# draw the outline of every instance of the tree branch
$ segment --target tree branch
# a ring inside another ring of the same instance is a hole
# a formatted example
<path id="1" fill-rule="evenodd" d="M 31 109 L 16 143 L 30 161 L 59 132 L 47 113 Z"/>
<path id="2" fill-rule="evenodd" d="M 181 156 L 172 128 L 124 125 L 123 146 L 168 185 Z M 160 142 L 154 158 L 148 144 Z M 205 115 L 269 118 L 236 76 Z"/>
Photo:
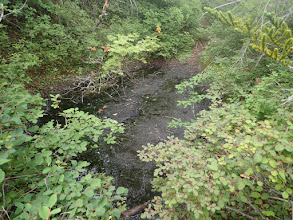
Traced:
<path id="1" fill-rule="evenodd" d="M 131 5 L 131 16 L 133 13 L 133 4 L 136 8 L 136 13 L 138 17 L 138 8 L 135 0 L 129 0 Z"/>
<path id="2" fill-rule="evenodd" d="M 97 64 L 104 65 L 104 63 L 98 60 L 90 61 L 84 61 L 82 58 L 81 60 L 82 62 L 86 64 Z"/>
<path id="3" fill-rule="evenodd" d="M 0 6 L 1 8 L 0 22 L 0 24 L 4 16 L 4 6 L 1 2 Z"/>
<path id="4" fill-rule="evenodd" d="M 92 30 L 93 31 L 95 31 L 97 28 L 101 23 L 104 17 L 108 16 L 107 15 L 106 11 L 109 7 L 109 1 L 111 0 L 105 0 L 105 3 L 103 7 L 102 12 L 99 16 L 99 18 L 95 25 L 94 26 Z"/>
<path id="5" fill-rule="evenodd" d="M 218 9 L 232 4 L 239 3 L 243 0 L 238 0 L 236 1 L 235 1 L 223 4 L 212 9 Z M 205 12 L 201 17 L 199 20 L 201 20 L 204 16 L 205 15 L 209 12 Z"/>
<path id="6" fill-rule="evenodd" d="M 247 204 L 255 210 L 255 212 L 261 216 L 261 218 L 265 220 L 266 218 L 257 207 L 254 206 L 251 202 L 247 201 L 246 204 Z"/>
<path id="7" fill-rule="evenodd" d="M 293 201 L 287 200 L 277 197 L 269 197 L 269 198 L 281 201 L 291 203 L 293 204 Z"/>
<path id="8" fill-rule="evenodd" d="M 243 216 L 247 217 L 248 219 L 255 220 L 255 218 L 248 215 L 244 213 L 239 210 L 232 207 L 226 206 L 225 207 L 225 208 L 235 212 L 242 215 Z"/>
<path id="9" fill-rule="evenodd" d="M 0 21 L 0 23 L 3 18 L 3 21 L 6 17 L 17 12 L 21 11 L 25 6 L 28 0 L 25 0 L 25 1 L 21 8 L 15 10 L 5 15 L 4 14 L 4 7 L 2 3 L 1 5 L 2 9 Z"/>
<path id="10" fill-rule="evenodd" d="M 293 95 L 291 95 L 291 96 L 287 98 L 282 100 L 284 102 L 280 105 L 282 106 L 289 102 L 293 101 Z"/>

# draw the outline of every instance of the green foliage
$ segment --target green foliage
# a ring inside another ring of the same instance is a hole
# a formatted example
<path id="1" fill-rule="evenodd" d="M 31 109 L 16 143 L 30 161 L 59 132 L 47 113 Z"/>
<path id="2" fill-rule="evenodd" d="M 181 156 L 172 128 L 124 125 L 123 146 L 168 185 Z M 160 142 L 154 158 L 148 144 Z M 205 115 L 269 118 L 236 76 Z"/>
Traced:
<path id="1" fill-rule="evenodd" d="M 92 27 L 94 23 L 88 14 L 78 6 L 77 2 L 67 1 L 63 3 L 55 3 L 48 1 L 31 2 L 29 1 L 23 9 L 17 13 L 7 17 L 2 21 L 1 36 L 1 40 L 2 49 L 0 53 L 2 57 L 0 71 L 2 76 L 12 82 L 15 80 L 19 81 L 27 80 L 28 76 L 33 76 L 40 75 L 44 78 L 47 78 L 47 82 L 53 80 L 49 75 L 64 75 L 80 68 L 76 65 L 81 65 L 80 59 L 86 54 L 88 45 L 98 44 L 97 38 L 97 34 L 89 31 Z M 7 4 L 11 7 L 15 4 L 8 2 Z"/>
<path id="2" fill-rule="evenodd" d="M 140 158 L 145 161 L 155 160 L 157 167 L 153 184 L 155 190 L 162 192 L 162 198 L 155 198 L 154 203 L 155 210 L 148 209 L 145 216 L 150 218 L 159 213 L 164 213 L 165 219 L 176 219 L 181 215 L 193 219 L 211 219 L 215 212 L 225 214 L 225 208 L 233 206 L 237 210 L 241 211 L 248 208 L 250 216 L 276 216 L 281 218 L 290 216 L 291 204 L 288 198 L 292 193 L 292 186 L 293 182 L 291 165 L 293 161 L 291 157 L 293 135 L 287 130 L 292 130 L 292 113 L 288 113 L 285 109 L 279 109 L 277 118 L 258 122 L 248 111 L 238 104 L 225 104 L 220 108 L 215 107 L 208 111 L 203 111 L 198 119 L 187 127 L 185 134 L 185 140 L 181 140 L 171 137 L 166 141 L 155 146 L 151 145 L 145 146 L 139 153 Z"/>
<path id="3" fill-rule="evenodd" d="M 162 219 L 213 219 L 234 218 L 269 219 L 273 218 L 286 219 L 291 218 L 292 210 L 292 190 L 293 186 L 292 171 L 292 131 L 293 127 L 292 98 L 292 84 L 293 80 L 292 71 L 280 63 L 289 64 L 276 59 L 279 63 L 271 59 L 256 60 L 253 54 L 248 54 L 245 48 L 239 53 L 238 49 L 242 46 L 243 38 L 236 33 L 230 33 L 217 23 L 211 27 L 211 33 L 219 33 L 205 54 L 208 67 L 201 73 L 184 82 L 177 86 L 180 93 L 188 92 L 188 100 L 180 100 L 177 104 L 187 107 L 208 98 L 211 102 L 210 110 L 201 111 L 196 119 L 186 122 L 180 120 L 171 122 L 169 126 L 186 126 L 185 135 L 183 140 L 171 136 L 160 144 L 143 146 L 143 150 L 139 151 L 139 157 L 144 161 L 154 161 L 157 167 L 154 173 L 153 187 L 156 191 L 161 192 L 161 196 L 155 197 L 142 217 L 152 218 L 158 216 Z M 219 13 L 217 17 L 230 26 L 237 27 L 241 23 L 230 13 Z M 266 49 L 271 42 L 269 35 L 252 42 Z M 269 48 L 276 55 L 281 56 L 276 48 L 285 48 L 284 41 L 280 40 L 280 45 Z M 276 35 L 276 39 L 280 37 L 282 26 L 281 22 L 274 27 L 279 26 L 280 31 Z M 198 86 L 206 86 L 205 93 L 199 92 Z M 291 59 L 287 53 L 286 62 Z M 209 60 L 212 56 L 213 63 Z M 230 39 L 226 41 L 221 38 Z"/>
<path id="4" fill-rule="evenodd" d="M 140 29 L 142 31 L 148 31 L 149 35 L 154 32 L 154 28 L 158 25 L 162 28 L 162 33 L 157 37 L 160 41 L 159 49 L 155 56 L 161 56 L 166 57 L 177 56 L 186 52 L 191 49 L 194 44 L 194 39 L 197 32 L 197 29 L 199 26 L 197 19 L 201 13 L 201 2 L 197 0 L 190 1 L 142 1 L 138 2 L 138 6 L 141 17 L 141 21 L 142 25 Z"/>
<path id="5" fill-rule="evenodd" d="M 259 119 L 263 119 L 276 117 L 278 110 L 282 104 L 286 99 L 292 95 L 292 90 L 289 88 L 292 88 L 293 77 L 291 72 L 279 66 L 279 68 L 274 71 L 268 76 L 262 77 L 260 82 L 254 88 L 251 93 L 247 94 L 245 97 L 245 101 L 244 103 L 246 108 L 250 111 L 252 115 L 256 116 Z"/>
<path id="6" fill-rule="evenodd" d="M 265 13 L 272 26 L 269 26 L 265 24 L 257 24 L 257 22 L 254 22 L 249 19 L 243 20 L 234 16 L 231 12 L 225 13 L 209 8 L 204 8 L 213 15 L 223 23 L 228 25 L 235 30 L 248 36 L 252 41 L 248 44 L 257 51 L 261 52 L 275 60 L 280 62 L 287 66 L 293 62 L 290 58 L 293 52 L 293 38 L 291 29 L 288 26 L 284 19 L 274 17 L 271 13 Z"/>
<path id="7" fill-rule="evenodd" d="M 102 68 L 103 72 L 102 77 L 105 77 L 109 73 L 114 72 L 120 74 L 118 75 L 123 75 L 122 68 L 126 60 L 137 60 L 146 63 L 146 58 L 150 52 L 157 50 L 158 46 L 156 37 L 150 37 L 148 36 L 144 39 L 140 40 L 138 34 L 128 34 L 127 36 L 118 34 L 117 36 L 108 36 L 109 41 L 110 41 L 108 58 Z"/>
<path id="8" fill-rule="evenodd" d="M 206 66 L 214 62 L 219 64 L 220 63 L 227 63 L 227 60 L 222 59 L 227 57 L 229 56 L 233 57 L 238 55 L 245 39 L 241 34 L 235 31 L 232 31 L 226 28 L 223 24 L 218 21 L 213 21 L 213 23 L 208 27 L 204 30 L 210 38 L 209 45 L 200 55 L 201 62 Z"/>
<path id="9" fill-rule="evenodd" d="M 118 34 L 114 36 L 109 35 L 108 38 L 109 44 L 106 46 L 101 46 L 100 48 L 92 47 L 87 47 L 90 49 L 89 56 L 86 62 L 92 64 L 97 64 L 101 65 L 100 71 L 91 71 L 91 81 L 87 88 L 86 92 L 99 91 L 104 88 L 108 86 L 117 82 L 119 78 L 124 75 L 123 71 L 127 66 L 129 62 L 134 61 L 140 61 L 146 63 L 146 59 L 150 56 L 150 54 L 157 50 L 159 46 L 157 40 L 156 36 L 152 37 L 146 36 L 143 40 L 138 34 L 134 33 L 132 34 L 124 35 Z"/>
<path id="10" fill-rule="evenodd" d="M 126 65 L 126 61 L 133 59 L 143 61 L 152 56 L 162 56 L 167 57 L 176 56 L 188 52 L 194 44 L 194 38 L 197 33 L 198 24 L 197 19 L 201 12 L 201 4 L 199 0 L 185 1 L 136 1 L 134 6 L 131 2 L 111 2 L 107 11 L 107 15 L 95 31 L 92 30 L 99 16 L 103 3 L 99 1 L 90 2 L 84 1 L 60 1 L 54 2 L 45 0 L 28 2 L 23 9 L 14 14 L 9 16 L 2 21 L 0 38 L 2 49 L 0 53 L 2 57 L 0 70 L 2 78 L 11 82 L 18 80 L 29 82 L 29 78 L 33 77 L 32 87 L 41 88 L 46 88 L 56 80 L 61 80 L 70 76 L 79 74 L 90 75 L 97 79 L 90 91 L 98 91 L 97 87 L 106 87 L 113 84 L 112 79 L 123 75 L 122 68 Z M 11 8 L 19 9 L 23 3 L 6 1 L 4 5 L 6 15 Z M 99 50 L 108 46 L 111 52 Z M 158 26 L 162 28 L 162 33 L 155 30 Z M 94 47 L 95 50 L 87 50 Z"/>
<path id="11" fill-rule="evenodd" d="M 86 218 L 107 219 L 111 216 L 117 219 L 125 208 L 124 202 L 127 189 L 121 187 L 116 190 L 112 183 L 113 178 L 97 173 L 89 172 L 85 169 L 90 164 L 85 161 L 76 161 L 76 156 L 91 147 L 98 147 L 96 143 L 103 136 L 106 143 L 115 143 L 114 133 L 123 132 L 123 128 L 116 121 L 109 119 L 102 120 L 76 109 L 69 109 L 60 114 L 65 119 L 65 124 L 61 125 L 51 121 L 41 127 L 36 125 L 37 121 L 43 114 L 40 108 L 43 103 L 41 97 L 31 95 L 20 86 L 9 87 L 2 85 L 1 92 L 0 113 L 1 139 L 0 144 L 1 148 L 0 161 L 1 166 L 0 177 L 2 189 L 1 195 L 2 219 L 7 215 L 14 219 L 46 219 L 50 217 L 75 218 L 79 217 Z M 57 102 L 57 96 L 52 99 Z"/>

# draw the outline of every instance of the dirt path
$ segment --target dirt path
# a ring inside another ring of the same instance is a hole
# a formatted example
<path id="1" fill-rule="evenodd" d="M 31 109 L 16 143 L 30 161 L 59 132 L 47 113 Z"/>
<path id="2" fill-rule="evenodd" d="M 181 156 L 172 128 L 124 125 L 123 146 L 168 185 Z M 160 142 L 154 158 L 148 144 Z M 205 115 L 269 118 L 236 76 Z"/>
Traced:
<path id="1" fill-rule="evenodd" d="M 77 105 L 69 102 L 63 102 L 62 109 L 77 107 L 82 110 L 101 117 L 111 118 L 125 124 L 125 133 L 119 136 L 117 144 L 111 145 L 104 145 L 97 149 L 93 149 L 80 156 L 80 159 L 89 161 L 91 164 L 89 170 L 97 172 L 103 172 L 114 177 L 116 186 L 122 186 L 129 189 L 127 205 L 131 208 L 152 199 L 155 194 L 152 190 L 151 182 L 153 178 L 154 164 L 140 161 L 137 155 L 137 151 L 141 149 L 141 146 L 149 143 L 156 144 L 173 135 L 183 139 L 183 129 L 168 128 L 168 124 L 174 119 L 180 119 L 183 121 L 189 121 L 194 118 L 199 111 L 208 107 L 208 103 L 204 102 L 200 103 L 188 108 L 178 107 L 176 101 L 184 99 L 184 95 L 177 93 L 175 86 L 185 80 L 201 72 L 198 55 L 203 49 L 205 45 L 199 45 L 193 51 L 192 55 L 181 61 L 174 59 L 166 61 L 157 61 L 144 67 L 136 72 L 136 78 L 131 80 L 124 84 L 118 95 L 113 98 L 107 96 L 87 97 L 83 103 Z M 57 114 L 52 113 L 52 117 L 56 117 Z M 137 216 L 132 219 L 141 219 Z"/>
<path id="2" fill-rule="evenodd" d="M 168 129 L 168 124 L 174 119 L 180 118 L 184 121 L 188 121 L 196 116 L 195 114 L 207 107 L 207 103 L 201 103 L 196 105 L 192 108 L 177 107 L 177 101 L 185 97 L 177 93 L 175 86 L 184 80 L 189 78 L 200 72 L 200 68 L 198 60 L 198 54 L 202 49 L 202 47 L 194 49 L 193 54 L 183 61 L 179 61 L 174 59 L 163 63 L 151 65 L 139 72 L 139 77 L 129 83 L 121 90 L 120 95 L 117 101 L 96 99 L 87 99 L 80 108 L 85 111 L 95 114 L 106 105 L 102 112 L 102 116 L 114 119 L 125 124 L 126 128 L 126 133 L 120 136 L 117 144 L 90 151 L 82 157 L 92 163 L 92 170 L 100 171 L 102 166 L 104 171 L 108 175 L 114 176 L 117 186 L 123 186 L 129 189 L 128 205 L 131 207 L 145 202 L 154 196 L 150 183 L 153 177 L 154 164 L 141 162 L 137 156 L 137 150 L 141 149 L 141 146 L 150 143 L 156 144 L 172 135 L 183 138 L 183 129 Z"/>

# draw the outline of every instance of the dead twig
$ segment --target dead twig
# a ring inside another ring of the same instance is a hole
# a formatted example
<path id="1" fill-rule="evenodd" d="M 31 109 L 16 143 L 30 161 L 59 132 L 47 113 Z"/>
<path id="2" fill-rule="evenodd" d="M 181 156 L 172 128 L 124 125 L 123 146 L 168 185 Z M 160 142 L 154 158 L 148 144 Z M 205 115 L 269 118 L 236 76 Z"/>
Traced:
<path id="1" fill-rule="evenodd" d="M 229 206 L 224 207 L 229 210 L 233 211 L 239 214 L 240 214 L 245 217 L 252 220 L 253 220 L 257 219 L 253 217 L 246 214 L 239 210 Z"/>
<path id="2" fill-rule="evenodd" d="M 1 3 L 0 5 L 1 9 L 0 22 L 1 22 L 4 16 L 4 5 Z"/>
<path id="3" fill-rule="evenodd" d="M 102 12 L 99 16 L 99 17 L 92 30 L 93 31 L 95 31 L 97 28 L 101 23 L 103 19 L 103 18 L 107 16 L 107 13 L 106 12 L 109 7 L 109 1 L 111 0 L 106 0 L 102 10 Z"/>
<path id="4" fill-rule="evenodd" d="M 235 1 L 223 4 L 212 9 L 217 9 L 230 5 L 237 3 L 239 3 L 243 0 L 239 0 Z M 209 12 L 205 12 L 201 17 L 199 20 L 200 20 Z"/>
<path id="5" fill-rule="evenodd" d="M 0 20 L 1 23 L 2 19 L 4 20 L 6 17 L 17 12 L 21 11 L 25 6 L 28 0 L 25 0 L 25 1 L 21 8 L 15 10 L 5 15 L 4 12 L 4 6 L 2 3 L 1 6 L 2 10 Z"/>

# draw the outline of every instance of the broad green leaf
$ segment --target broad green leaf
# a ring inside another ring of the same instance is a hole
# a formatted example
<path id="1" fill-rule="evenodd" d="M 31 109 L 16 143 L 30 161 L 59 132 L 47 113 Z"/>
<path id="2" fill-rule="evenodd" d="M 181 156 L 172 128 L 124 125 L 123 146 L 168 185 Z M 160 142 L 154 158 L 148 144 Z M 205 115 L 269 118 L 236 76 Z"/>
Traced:
<path id="1" fill-rule="evenodd" d="M 273 176 L 277 176 L 278 174 L 279 173 L 275 170 L 272 170 L 271 173 Z"/>
<path id="2" fill-rule="evenodd" d="M 214 160 L 209 167 L 211 167 L 209 168 L 215 171 L 219 170 L 218 169 L 218 165 Z"/>
<path id="3" fill-rule="evenodd" d="M 126 189 L 123 187 L 118 187 L 117 191 L 115 192 L 118 194 L 127 193 L 127 189 Z"/>
<path id="4" fill-rule="evenodd" d="M 114 216 L 118 218 L 120 217 L 121 213 L 122 212 L 118 209 L 113 209 L 112 211 Z"/>
<path id="5" fill-rule="evenodd" d="M 252 192 L 251 195 L 252 197 L 257 198 L 261 197 L 260 193 L 256 192 Z"/>
<path id="6" fill-rule="evenodd" d="M 279 173 L 279 175 L 282 181 L 285 182 L 286 182 L 286 178 L 285 173 L 283 170 L 280 170 Z"/>
<path id="7" fill-rule="evenodd" d="M 277 164 L 275 160 L 269 160 L 269 163 L 272 168 L 277 168 Z"/>
<path id="8" fill-rule="evenodd" d="M 262 186 L 263 186 L 263 183 L 261 181 L 257 181 L 257 185 Z"/>
<path id="9" fill-rule="evenodd" d="M 42 206 L 39 210 L 39 216 L 43 219 L 47 219 L 49 215 L 50 211 L 50 209 L 48 207 L 44 206 Z"/>
<path id="10" fill-rule="evenodd" d="M 97 188 L 101 187 L 101 179 L 94 179 L 91 184 L 91 186 Z"/>
<path id="11" fill-rule="evenodd" d="M 106 211 L 104 207 L 97 207 L 97 209 L 95 211 L 96 215 L 99 216 L 104 216 L 104 215 Z"/>
<path id="12" fill-rule="evenodd" d="M 3 182 L 3 181 L 5 177 L 5 173 L 1 168 L 0 171 L 0 183 Z"/>
<path id="13" fill-rule="evenodd" d="M 293 146 L 289 145 L 285 147 L 286 150 L 290 152 L 293 152 Z"/>
<path id="14" fill-rule="evenodd" d="M 254 173 L 253 169 L 252 168 L 248 168 L 245 173 L 248 175 L 250 175 Z"/>
<path id="15" fill-rule="evenodd" d="M 287 192 L 283 192 L 282 195 L 282 196 L 284 199 L 288 199 L 289 195 Z"/>
<path id="16" fill-rule="evenodd" d="M 78 199 L 75 203 L 76 206 L 78 207 L 82 207 L 83 205 L 83 200 L 82 199 Z"/>
<path id="17" fill-rule="evenodd" d="M 44 174 L 48 173 L 51 169 L 51 167 L 47 167 L 41 172 Z"/>
<path id="18" fill-rule="evenodd" d="M 57 208 L 51 211 L 51 215 L 53 215 L 57 214 L 61 212 L 61 208 Z"/>
<path id="19" fill-rule="evenodd" d="M 278 151 L 283 151 L 285 149 L 283 145 L 279 144 L 278 143 L 275 147 L 275 150 Z"/>
<path id="20" fill-rule="evenodd" d="M 275 187 L 276 190 L 281 190 L 283 187 L 283 185 L 281 184 L 277 184 Z"/>
<path id="21" fill-rule="evenodd" d="M 266 216 L 275 216 L 275 213 L 273 211 L 267 210 L 269 211 L 263 211 L 263 214 Z"/>
<path id="22" fill-rule="evenodd" d="M 257 164 L 258 163 L 262 162 L 262 155 L 260 153 L 256 153 L 254 156 L 254 160 Z"/>
<path id="23" fill-rule="evenodd" d="M 238 188 L 239 190 L 243 190 L 244 189 L 246 184 L 245 185 L 244 181 L 240 181 L 238 184 Z"/>
<path id="24" fill-rule="evenodd" d="M 242 202 L 247 202 L 248 200 L 245 196 L 241 196 L 240 199 Z"/>
<path id="25" fill-rule="evenodd" d="M 103 196 L 99 201 L 98 204 L 99 207 L 104 207 L 107 203 L 107 198 Z"/>
<path id="26" fill-rule="evenodd" d="M 265 193 L 261 195 L 261 197 L 264 201 L 265 200 L 269 198 L 269 194 L 267 193 Z"/>
<path id="27" fill-rule="evenodd" d="M 256 199 L 254 202 L 255 204 L 260 205 L 262 204 L 262 200 L 260 199 Z"/>
<path id="28" fill-rule="evenodd" d="M 33 126 L 28 129 L 30 133 L 31 132 L 35 132 L 40 128 L 37 126 Z"/>
<path id="29" fill-rule="evenodd" d="M 291 188 L 287 188 L 286 191 L 288 194 L 292 194 L 293 192 L 293 190 Z"/>
<path id="30" fill-rule="evenodd" d="M 213 176 L 214 179 L 216 179 L 220 177 L 220 174 L 219 173 L 215 173 Z"/>
<path id="31" fill-rule="evenodd" d="M 94 193 L 92 189 L 90 187 L 86 188 L 86 190 L 84 192 L 84 194 L 88 197 L 93 197 Z"/>
<path id="32" fill-rule="evenodd" d="M 1 165 L 10 161 L 10 159 L 0 159 L 0 165 Z"/>
<path id="33" fill-rule="evenodd" d="M 49 202 L 49 207 L 53 207 L 57 201 L 57 196 L 58 195 L 54 194 L 50 197 Z"/>

